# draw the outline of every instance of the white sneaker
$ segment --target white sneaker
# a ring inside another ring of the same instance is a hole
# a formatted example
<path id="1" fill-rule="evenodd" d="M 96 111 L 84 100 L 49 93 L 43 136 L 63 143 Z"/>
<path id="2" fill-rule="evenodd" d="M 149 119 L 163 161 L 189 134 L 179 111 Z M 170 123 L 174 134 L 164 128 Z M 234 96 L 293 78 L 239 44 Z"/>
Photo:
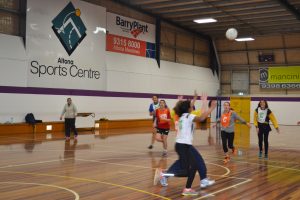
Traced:
<path id="1" fill-rule="evenodd" d="M 202 180 L 201 181 L 200 186 L 201 188 L 205 188 L 214 184 L 215 182 L 215 180 L 211 180 L 207 178 L 206 178 Z"/>
<path id="2" fill-rule="evenodd" d="M 168 186 L 168 182 L 167 177 L 163 176 L 163 174 L 161 174 L 160 178 L 160 182 L 161 186 L 166 187 Z"/>

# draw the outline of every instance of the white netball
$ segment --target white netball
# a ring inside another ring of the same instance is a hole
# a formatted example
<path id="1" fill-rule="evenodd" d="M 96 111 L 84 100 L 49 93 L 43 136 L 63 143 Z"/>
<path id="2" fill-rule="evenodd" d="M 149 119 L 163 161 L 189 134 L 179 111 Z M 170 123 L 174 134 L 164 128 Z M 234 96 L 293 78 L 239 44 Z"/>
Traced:
<path id="1" fill-rule="evenodd" d="M 233 40 L 237 38 L 238 34 L 237 30 L 234 28 L 229 28 L 226 32 L 226 38 L 230 40 Z"/>

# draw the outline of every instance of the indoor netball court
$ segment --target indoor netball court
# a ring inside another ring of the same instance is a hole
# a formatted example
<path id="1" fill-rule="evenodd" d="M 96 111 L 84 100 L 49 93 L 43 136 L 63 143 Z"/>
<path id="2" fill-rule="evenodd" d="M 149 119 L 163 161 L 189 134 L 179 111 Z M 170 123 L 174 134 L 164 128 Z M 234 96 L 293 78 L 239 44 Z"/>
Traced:
<path id="1" fill-rule="evenodd" d="M 175 132 L 171 132 L 169 138 L 169 153 L 167 157 L 161 157 L 162 149 L 161 144 L 156 143 L 151 151 L 147 149 L 151 134 L 141 130 L 131 130 L 134 134 L 128 134 L 129 130 L 125 134 L 121 130 L 86 132 L 81 133 L 77 142 L 73 140 L 65 142 L 63 133 L 43 134 L 13 134 L 1 135 L 0 156 L 1 154 L 0 181 L 1 199 L 121 199 L 182 199 L 181 193 L 187 178 L 170 178 L 168 187 L 153 184 L 154 173 L 156 168 L 167 168 L 177 159 L 177 155 L 173 148 L 175 137 Z M 268 160 L 258 158 L 257 140 L 256 133 L 252 130 L 243 130 L 243 134 L 240 139 L 244 142 L 235 144 L 238 149 L 237 155 L 233 156 L 230 162 L 224 165 L 220 139 L 215 129 L 199 130 L 195 131 L 194 145 L 204 158 L 208 171 L 208 176 L 216 180 L 216 184 L 206 189 L 199 189 L 199 178 L 197 174 L 192 188 L 200 192 L 200 195 L 193 197 L 184 197 L 184 199 L 299 199 L 300 176 L 299 145 L 299 126 L 282 126 L 280 135 L 274 132 L 270 136 L 270 154 Z"/>
<path id="2" fill-rule="evenodd" d="M 177 200 L 181 199 L 196 200 L 204 199 L 215 200 L 300 200 L 300 0 L 48 0 L 0 0 L 0 200 Z M 183 171 L 186 177 L 171 177 L 167 179 L 168 185 L 157 181 L 157 177 L 165 180 L 163 175 L 175 163 L 181 163 L 174 171 L 170 170 L 167 174 L 177 176 Z M 212 184 L 215 179 L 214 184 L 202 189 L 203 183 Z M 203 159 L 208 170 L 206 180 Z M 196 176 L 192 180 L 196 168 Z"/>

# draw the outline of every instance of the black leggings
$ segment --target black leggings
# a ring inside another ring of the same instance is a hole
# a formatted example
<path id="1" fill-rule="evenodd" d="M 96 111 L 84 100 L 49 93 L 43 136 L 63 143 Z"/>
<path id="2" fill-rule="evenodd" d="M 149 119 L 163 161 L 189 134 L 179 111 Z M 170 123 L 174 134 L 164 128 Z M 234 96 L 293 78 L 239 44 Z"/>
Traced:
<path id="1" fill-rule="evenodd" d="M 258 127 L 259 129 L 258 133 L 259 147 L 260 152 L 264 151 L 263 150 L 263 140 L 264 142 L 264 146 L 266 156 L 268 153 L 269 142 L 268 141 L 269 132 L 271 131 L 271 128 L 269 124 L 262 123 L 258 123 Z"/>
<path id="2" fill-rule="evenodd" d="M 168 173 L 175 173 L 173 174 L 177 177 L 188 177 L 186 184 L 186 188 L 191 188 L 197 169 L 196 161 L 193 154 L 191 150 L 193 147 L 192 145 L 176 143 L 175 145 L 175 149 L 179 157 L 179 159 L 175 161 L 171 167 L 169 168 Z"/>
<path id="3" fill-rule="evenodd" d="M 266 156 L 268 153 L 268 148 L 269 144 L 268 141 L 269 131 L 264 130 L 266 131 L 264 131 L 259 129 L 258 135 L 259 145 L 259 149 L 261 153 L 263 150 L 263 141 L 264 143 L 264 147 Z"/>
<path id="4" fill-rule="evenodd" d="M 200 176 L 200 178 L 201 180 L 207 178 L 207 169 L 204 161 L 201 155 L 196 149 L 196 148 L 192 146 L 188 149 L 190 149 L 189 153 L 190 153 L 193 155 L 196 162 L 197 170 Z M 180 161 L 181 160 L 176 160 L 169 168 L 167 171 L 167 173 L 169 173 L 173 174 L 177 177 L 186 177 L 186 171 L 183 170 L 184 166 L 181 166 Z"/>
<path id="5" fill-rule="evenodd" d="M 231 149 L 235 148 L 234 147 L 233 145 L 234 137 L 234 132 L 229 133 L 225 131 L 221 131 L 221 134 L 223 149 L 226 154 L 228 151 L 228 146 Z M 228 145 L 227 144 L 228 142 Z"/>

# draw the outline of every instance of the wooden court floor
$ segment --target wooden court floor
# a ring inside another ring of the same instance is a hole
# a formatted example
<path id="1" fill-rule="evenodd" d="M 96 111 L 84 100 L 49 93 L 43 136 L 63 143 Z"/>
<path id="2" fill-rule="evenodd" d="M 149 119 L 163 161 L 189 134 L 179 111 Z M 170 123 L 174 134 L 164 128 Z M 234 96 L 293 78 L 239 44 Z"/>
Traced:
<path id="1" fill-rule="evenodd" d="M 177 156 L 173 149 L 175 137 L 172 131 L 168 139 L 169 151 L 168 158 L 161 157 L 162 148 L 160 143 L 156 143 L 153 150 L 149 151 L 147 147 L 150 141 L 150 134 L 140 133 L 110 136 L 108 132 L 102 134 L 89 132 L 80 133 L 78 142 L 65 142 L 62 133 L 50 134 L 22 134 L 12 135 L 8 133 L 0 136 L 0 200 L 79 200 L 103 200 L 112 199 L 116 200 L 157 199 L 218 199 L 222 200 L 235 199 L 257 200 L 270 199 L 300 199 L 300 126 L 281 126 L 281 134 L 270 133 L 270 154 L 268 160 L 258 159 L 257 139 L 253 128 L 243 145 L 236 145 L 239 149 L 238 154 L 226 165 L 222 164 L 223 155 L 218 134 L 215 129 L 203 131 L 197 130 L 195 134 L 194 144 L 202 155 L 206 163 L 209 177 L 216 180 L 216 184 L 206 189 L 199 189 L 199 176 L 197 175 L 192 186 L 201 194 L 193 197 L 182 197 L 181 193 L 187 178 L 169 178 L 169 187 L 153 186 L 153 179 L 155 168 L 159 167 L 166 168 L 176 160 Z"/>

